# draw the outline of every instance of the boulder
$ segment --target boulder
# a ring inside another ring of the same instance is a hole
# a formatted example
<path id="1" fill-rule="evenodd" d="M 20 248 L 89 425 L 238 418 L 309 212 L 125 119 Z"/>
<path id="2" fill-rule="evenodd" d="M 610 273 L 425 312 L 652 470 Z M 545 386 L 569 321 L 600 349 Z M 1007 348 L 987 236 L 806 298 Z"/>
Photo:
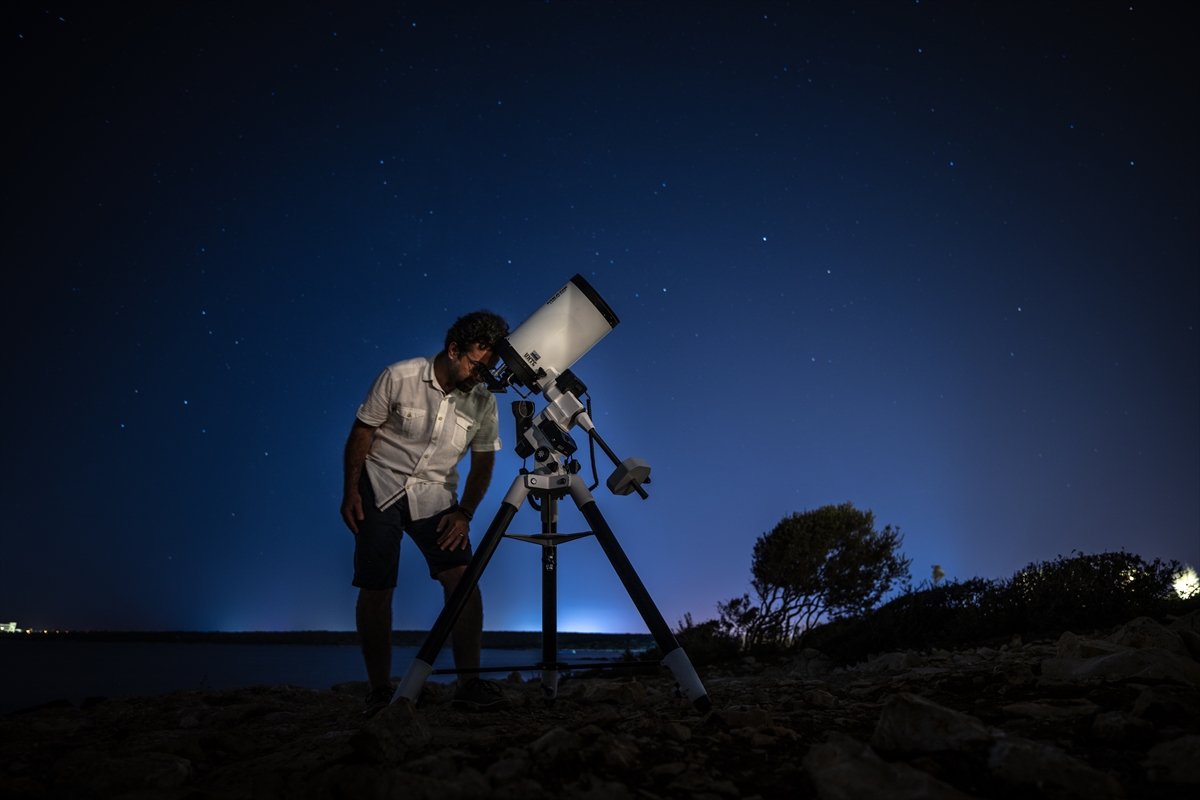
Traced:
<path id="1" fill-rule="evenodd" d="M 876 674 L 891 671 L 903 671 L 928 665 L 926 660 L 913 650 L 904 653 L 898 652 L 882 654 L 865 662 L 852 667 L 854 671 L 869 674 Z"/>
<path id="2" fill-rule="evenodd" d="M 726 709 L 716 712 L 719 719 L 731 729 L 741 729 L 745 728 L 758 729 L 772 726 L 771 715 L 765 710 L 740 706 L 732 706 Z"/>
<path id="3" fill-rule="evenodd" d="M 356 751 L 376 761 L 387 763 L 398 761 L 407 754 L 428 744 L 432 737 L 429 726 L 424 717 L 407 698 L 399 698 L 374 716 L 363 728 L 351 737 L 349 743 Z"/>
<path id="4" fill-rule="evenodd" d="M 1116 800 L 1124 797 L 1123 790 L 1115 778 L 1088 765 L 1054 746 L 1017 737 L 1005 736 L 996 739 L 988 754 L 988 768 L 994 776 L 1011 784 L 1033 787 L 1052 786 L 1069 796 L 1098 800 Z"/>
<path id="5" fill-rule="evenodd" d="M 889 763 L 882 760 L 869 746 L 843 734 L 834 734 L 827 743 L 812 746 L 803 760 L 803 766 L 810 778 L 821 800 L 855 800 L 868 797 L 877 800 L 906 800 L 920 798 L 931 800 L 962 800 L 970 796 L 920 770 L 903 763 Z"/>
<path id="6" fill-rule="evenodd" d="M 1078 681 L 1094 678 L 1164 680 L 1200 686 L 1200 664 L 1193 660 L 1160 648 L 1144 648 L 1124 651 L 1090 658 L 1065 658 L 1047 659 L 1040 664 L 1043 678 L 1064 681 Z"/>
<path id="7" fill-rule="evenodd" d="M 1150 779 L 1155 781 L 1189 785 L 1200 785 L 1200 735 L 1189 735 L 1161 743 L 1151 748 L 1142 764 L 1147 768 Z"/>
<path id="8" fill-rule="evenodd" d="M 1042 700 L 1030 702 L 1020 702 L 1007 705 L 1002 708 L 1003 712 L 1009 716 L 1020 716 L 1043 720 L 1066 720 L 1093 716 L 1099 712 L 1099 706 L 1085 699 L 1068 699 L 1066 700 Z"/>
<path id="9" fill-rule="evenodd" d="M 682 743 L 687 741 L 693 736 L 690 727 L 667 720 L 663 720 L 660 725 L 660 732 L 665 739 Z"/>
<path id="10" fill-rule="evenodd" d="M 1168 629 L 1177 633 L 1184 631 L 1189 631 L 1193 633 L 1200 634 L 1200 609 L 1197 609 L 1174 620 L 1168 627 Z"/>
<path id="11" fill-rule="evenodd" d="M 1011 662 L 998 665 L 992 672 L 1001 677 L 1007 686 L 1024 686 L 1036 683 L 1037 679 L 1029 665 L 1023 662 Z"/>
<path id="12" fill-rule="evenodd" d="M 921 696 L 908 693 L 900 693 L 890 697 L 885 703 L 871 741 L 872 745 L 879 750 L 909 753 L 919 753 L 981 749 L 991 743 L 992 737 L 983 723 L 976 718 L 939 705 Z"/>
<path id="13" fill-rule="evenodd" d="M 837 697 L 826 691 L 818 689 L 804 693 L 803 698 L 807 703 L 818 708 L 835 709 L 839 707 L 840 703 Z"/>
<path id="14" fill-rule="evenodd" d="M 791 673 L 796 676 L 818 677 L 829 674 L 834 666 L 830 658 L 814 648 L 805 648 L 794 662 L 795 666 Z"/>
<path id="15" fill-rule="evenodd" d="M 1183 656 L 1191 657 L 1189 652 L 1178 635 L 1151 618 L 1142 616 L 1134 619 L 1124 625 L 1108 638 L 1113 643 L 1122 646 L 1134 648 L 1159 648 Z"/>
<path id="16" fill-rule="evenodd" d="M 1127 647 L 1107 640 L 1099 640 L 1080 637 L 1068 630 L 1062 634 L 1057 643 L 1057 650 L 1056 654 L 1058 658 L 1088 658 L 1116 653 L 1128 649 Z"/>
<path id="17" fill-rule="evenodd" d="M 582 684 L 582 688 L 577 689 L 569 698 L 585 704 L 610 703 L 623 706 L 638 704 L 645 698 L 645 687 L 640 683 L 635 681 L 625 682 L 589 681 Z"/>
<path id="18" fill-rule="evenodd" d="M 1091 729 L 1091 735 L 1094 739 L 1112 744 L 1122 744 L 1143 742 L 1152 738 L 1155 730 L 1153 724 L 1147 720 L 1119 711 L 1098 714 L 1093 722 Z"/>
<path id="19" fill-rule="evenodd" d="M 1134 704 L 1132 711 L 1135 716 L 1146 719 L 1157 724 L 1162 723 L 1200 719 L 1200 691 L 1189 687 L 1161 685 L 1146 688 L 1139 695 Z"/>
<path id="20" fill-rule="evenodd" d="M 552 761 L 577 755 L 583 740 L 576 734 L 572 733 L 561 727 L 555 727 L 533 742 L 531 749 L 534 754 Z"/>

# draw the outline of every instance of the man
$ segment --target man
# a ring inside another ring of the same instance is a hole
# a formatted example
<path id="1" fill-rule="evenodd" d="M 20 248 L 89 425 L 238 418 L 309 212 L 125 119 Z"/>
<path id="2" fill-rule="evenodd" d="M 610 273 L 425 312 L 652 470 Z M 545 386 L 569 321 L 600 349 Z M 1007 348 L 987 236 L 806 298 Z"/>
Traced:
<path id="1" fill-rule="evenodd" d="M 354 585 L 359 588 L 356 621 L 371 689 L 365 714 L 370 717 L 390 703 L 392 594 L 397 580 L 401 533 L 405 531 L 425 556 L 431 577 L 440 582 L 447 600 L 471 559 L 469 524 L 489 485 L 497 449 L 501 448 L 495 399 L 482 383 L 482 377 L 497 361 L 493 346 L 509 332 L 505 320 L 484 310 L 458 318 L 446 335 L 443 350 L 431 358 L 410 359 L 390 365 L 378 376 L 358 411 L 345 448 L 342 518 L 355 536 Z M 483 615 L 481 596 L 476 587 L 453 630 L 451 642 L 456 669 L 479 668 Z M 473 710 L 498 710 L 512 706 L 494 682 L 462 677 L 453 706 Z M 458 463 L 470 449 L 470 467 L 461 499 L 457 497 Z"/>

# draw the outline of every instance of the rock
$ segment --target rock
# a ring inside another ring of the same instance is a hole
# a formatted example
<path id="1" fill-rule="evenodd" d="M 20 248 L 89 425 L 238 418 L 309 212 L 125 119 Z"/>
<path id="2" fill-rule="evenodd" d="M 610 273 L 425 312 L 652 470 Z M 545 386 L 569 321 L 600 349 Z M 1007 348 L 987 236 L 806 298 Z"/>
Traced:
<path id="1" fill-rule="evenodd" d="M 1188 687 L 1161 685 L 1146 688 L 1140 693 L 1133 706 L 1133 715 L 1158 723 L 1200 719 L 1200 691 Z"/>
<path id="2" fill-rule="evenodd" d="M 1096 715 L 1091 728 L 1091 736 L 1095 739 L 1113 744 L 1135 743 L 1148 740 L 1154 736 L 1154 725 L 1147 720 L 1119 711 L 1113 711 Z"/>
<path id="3" fill-rule="evenodd" d="M 598 737 L 594 743 L 581 751 L 580 755 L 588 762 L 594 765 L 605 767 L 612 770 L 628 770 L 634 766 L 639 753 L 639 749 L 633 737 L 626 734 L 615 734 L 605 733 Z"/>
<path id="4" fill-rule="evenodd" d="M 522 778 L 510 784 L 496 789 L 492 794 L 492 800 L 550 800 L 551 796 L 540 783 L 530 778 Z"/>
<path id="5" fill-rule="evenodd" d="M 795 666 L 792 675 L 815 677 L 829 674 L 834 666 L 832 660 L 822 653 L 812 648 L 807 648 L 794 660 Z"/>
<path id="6" fill-rule="evenodd" d="M 908 693 L 900 693 L 890 697 L 885 703 L 871 741 L 872 746 L 880 750 L 908 753 L 954 751 L 981 749 L 991 743 L 992 737 L 983 723 L 974 717 L 943 707 L 921 696 Z"/>
<path id="7" fill-rule="evenodd" d="M 712 786 L 712 778 L 693 768 L 682 772 L 669 783 L 667 788 L 671 790 L 693 794 L 708 792 Z"/>
<path id="8" fill-rule="evenodd" d="M 528 758 L 520 757 L 509 757 L 500 759 L 488 766 L 485 776 L 493 787 L 503 786 L 514 782 L 524 777 L 529 773 L 530 765 Z"/>
<path id="9" fill-rule="evenodd" d="M 765 710 L 740 706 L 732 706 L 724 710 L 717 711 L 716 714 L 721 721 L 731 729 L 740 729 L 744 728 L 759 729 L 772 726 L 771 715 Z"/>
<path id="10" fill-rule="evenodd" d="M 1023 662 L 1013 662 L 999 665 L 994 670 L 994 674 L 1001 676 L 1007 686 L 1024 686 L 1036 683 L 1037 679 L 1029 665 Z"/>
<path id="11" fill-rule="evenodd" d="M 1082 718 L 1097 714 L 1101 710 L 1099 706 L 1085 699 L 1069 699 L 1067 700 L 1042 700 L 1031 702 L 1021 702 L 1003 706 L 1002 711 L 1009 716 L 1021 716 L 1044 720 L 1061 720 Z"/>
<path id="12" fill-rule="evenodd" d="M 122 791 L 159 791 L 175 789 L 187 783 L 193 775 L 192 763 L 187 759 L 164 753 L 146 753 L 135 757 L 107 758 L 90 748 L 72 753 L 57 762 L 55 770 L 62 779 L 55 784 L 60 789 L 70 787 L 80 791 L 71 794 L 98 795 Z"/>
<path id="13" fill-rule="evenodd" d="M 1088 658 L 1116 653 L 1129 648 L 1106 640 L 1097 640 L 1080 637 L 1068 631 L 1062 634 L 1058 641 L 1056 654 L 1058 658 Z"/>
<path id="14" fill-rule="evenodd" d="M 407 698 L 400 698 L 385 708 L 368 721 L 364 728 L 352 736 L 349 743 L 355 750 L 370 758 L 383 763 L 390 763 L 400 760 L 409 752 L 419 749 L 429 743 L 432 737 L 429 726 L 424 717 Z"/>
<path id="15" fill-rule="evenodd" d="M 835 709 L 839 707 L 840 703 L 836 697 L 827 691 L 819 689 L 804 693 L 803 698 L 806 702 L 815 707 L 829 709 Z"/>
<path id="16" fill-rule="evenodd" d="M 1200 661 L 1200 635 L 1190 630 L 1181 630 L 1176 632 L 1187 649 L 1190 656 L 1194 660 Z"/>
<path id="17" fill-rule="evenodd" d="M 623 706 L 633 705 L 643 700 L 645 696 L 645 687 L 640 683 L 635 681 L 625 682 L 612 682 L 590 681 L 583 684 L 582 690 L 577 690 L 569 697 L 585 704 L 612 703 Z"/>
<path id="18" fill-rule="evenodd" d="M 1200 785 L 1200 735 L 1187 735 L 1171 741 L 1163 742 L 1151 748 L 1142 764 L 1148 769 L 1148 775 L 1153 781 L 1192 785 Z"/>
<path id="19" fill-rule="evenodd" d="M 1096 678 L 1158 680 L 1166 680 L 1200 686 L 1200 663 L 1160 648 L 1144 648 L 1088 658 L 1065 658 L 1047 659 L 1040 664 L 1043 678 L 1070 682 Z"/>
<path id="20" fill-rule="evenodd" d="M 673 778 L 684 772 L 688 766 L 682 762 L 669 762 L 654 766 L 649 771 L 650 776 L 657 779 L 668 779 Z"/>
<path id="21" fill-rule="evenodd" d="M 903 653 L 897 652 L 884 654 L 852 667 L 854 671 L 869 674 L 876 674 L 889 671 L 902 671 L 927 665 L 926 660 L 913 650 Z"/>
<path id="22" fill-rule="evenodd" d="M 1174 620 L 1168 627 L 1168 629 L 1177 633 L 1184 631 L 1189 631 L 1195 633 L 1200 634 L 1200 609 L 1196 609 Z"/>
<path id="23" fill-rule="evenodd" d="M 1109 637 L 1109 641 L 1122 646 L 1134 648 L 1159 648 L 1183 656 L 1190 657 L 1189 652 L 1178 635 L 1151 618 L 1142 616 L 1128 622 Z"/>
<path id="24" fill-rule="evenodd" d="M 569 784 L 563 787 L 562 797 L 566 800 L 631 800 L 631 795 L 628 789 L 623 783 L 612 781 L 606 781 L 593 776 L 584 781 Z"/>
<path id="25" fill-rule="evenodd" d="M 994 776 L 1011 784 L 1034 787 L 1053 786 L 1072 796 L 1096 800 L 1123 798 L 1124 793 L 1116 779 L 1068 755 L 1057 747 L 1016 737 L 1006 736 L 997 739 L 988 753 L 988 767 Z"/>
<path id="26" fill-rule="evenodd" d="M 872 798 L 876 800 L 906 800 L 910 798 L 925 798 L 929 800 L 959 800 L 970 796 L 922 771 L 903 763 L 889 763 L 884 761 L 868 746 L 844 734 L 833 734 L 827 743 L 812 746 L 802 762 L 821 800 L 857 800 L 861 798 Z"/>
<path id="27" fill-rule="evenodd" d="M 552 761 L 565 757 L 576 755 L 582 744 L 582 740 L 579 736 L 560 727 L 552 729 L 533 742 L 531 749 L 533 753 Z"/>
<path id="28" fill-rule="evenodd" d="M 660 731 L 664 738 L 678 742 L 686 742 L 692 737 L 692 730 L 686 726 L 667 720 L 662 720 L 660 727 Z"/>

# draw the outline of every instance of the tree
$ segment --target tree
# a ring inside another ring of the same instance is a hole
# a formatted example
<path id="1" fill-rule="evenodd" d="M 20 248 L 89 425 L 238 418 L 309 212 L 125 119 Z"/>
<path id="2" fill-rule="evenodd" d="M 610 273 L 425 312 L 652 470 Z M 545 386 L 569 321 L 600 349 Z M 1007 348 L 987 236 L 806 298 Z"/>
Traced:
<path id="1" fill-rule="evenodd" d="M 898 529 L 888 525 L 881 531 L 875 531 L 873 512 L 856 510 L 850 502 L 835 506 L 831 505 L 785 517 L 770 532 L 760 536 L 754 546 L 751 571 L 756 600 L 747 595 L 718 605 L 722 630 L 741 637 L 747 647 L 766 644 L 787 644 L 798 640 L 823 617 L 835 618 L 860 615 L 875 607 L 896 584 L 907 581 L 910 561 L 897 551 L 903 540 Z"/>

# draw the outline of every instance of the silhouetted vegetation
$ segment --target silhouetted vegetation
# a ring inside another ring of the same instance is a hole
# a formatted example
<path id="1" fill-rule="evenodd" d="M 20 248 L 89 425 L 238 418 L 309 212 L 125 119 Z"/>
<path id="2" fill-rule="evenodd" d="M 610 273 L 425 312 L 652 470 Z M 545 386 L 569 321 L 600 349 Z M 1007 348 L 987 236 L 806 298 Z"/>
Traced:
<path id="1" fill-rule="evenodd" d="M 748 594 L 717 605 L 720 616 L 711 629 L 741 643 L 746 650 L 757 651 L 779 649 L 798 644 L 820 619 L 860 616 L 873 609 L 896 584 L 907 581 L 909 560 L 896 552 L 903 540 L 898 530 L 889 525 L 881 531 L 875 531 L 873 512 L 856 510 L 850 502 L 835 506 L 831 505 L 785 517 L 770 532 L 759 536 L 754 546 L 751 570 L 755 599 Z M 693 627 L 710 626 L 711 621 Z"/>
<path id="2" fill-rule="evenodd" d="M 1172 583 L 1182 567 L 1177 561 L 1147 560 L 1124 551 L 1095 554 L 1074 553 L 1046 562 L 1034 562 L 1007 579 L 974 579 L 910 588 L 877 609 L 853 618 L 836 619 L 813 630 L 807 644 L 823 651 L 844 664 L 861 660 L 869 653 L 937 647 L 948 648 L 1010 638 L 1014 634 L 1030 637 L 1056 637 L 1065 630 L 1086 633 L 1124 623 L 1139 615 L 1162 616 L 1169 613 L 1182 614 L 1200 604 L 1200 599 L 1181 600 Z"/>

